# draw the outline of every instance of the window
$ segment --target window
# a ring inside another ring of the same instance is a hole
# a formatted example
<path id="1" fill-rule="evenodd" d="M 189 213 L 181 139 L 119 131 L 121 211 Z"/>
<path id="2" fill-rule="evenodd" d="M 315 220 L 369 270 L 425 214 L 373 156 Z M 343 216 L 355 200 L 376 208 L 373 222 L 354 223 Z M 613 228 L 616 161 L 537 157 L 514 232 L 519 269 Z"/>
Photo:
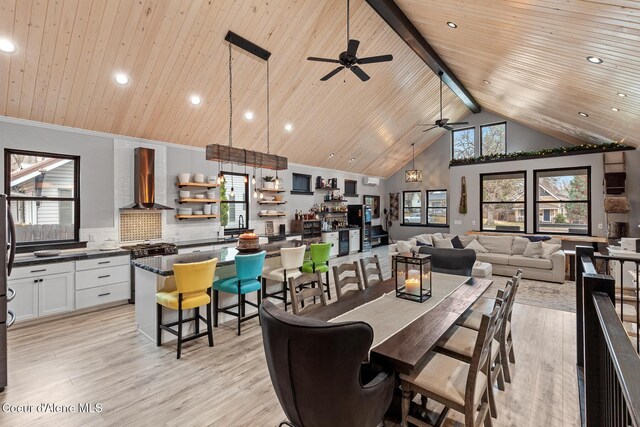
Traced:
<path id="1" fill-rule="evenodd" d="M 312 176 L 304 174 L 292 173 L 292 186 L 291 193 L 308 194 L 312 195 L 313 193 L 311 190 L 311 184 Z"/>
<path id="2" fill-rule="evenodd" d="M 536 214 L 535 233 L 581 234 L 590 236 L 590 214 L 591 210 L 590 197 L 590 167 L 582 167 L 580 168 L 539 170 L 534 171 L 536 186 Z"/>
<path id="3" fill-rule="evenodd" d="M 5 149 L 5 189 L 16 226 L 16 243 L 22 245 L 79 241 L 80 202 L 79 197 L 79 157 L 44 153 Z"/>
<path id="4" fill-rule="evenodd" d="M 225 179 L 220 188 L 220 203 L 221 225 L 232 232 L 237 232 L 246 230 L 249 226 L 248 215 L 248 175 L 228 172 L 223 172 Z M 233 188 L 233 198 L 231 194 Z"/>
<path id="5" fill-rule="evenodd" d="M 506 122 L 486 125 L 480 126 L 481 140 L 481 155 L 506 154 Z"/>
<path id="6" fill-rule="evenodd" d="M 526 216 L 526 175 L 525 171 L 504 173 L 484 174 L 480 175 L 481 185 L 481 209 L 482 215 L 481 230 L 490 231 L 525 232 Z"/>
<path id="7" fill-rule="evenodd" d="M 421 191 L 403 191 L 403 223 L 408 224 L 419 224 L 422 222 L 421 211 Z"/>
<path id="8" fill-rule="evenodd" d="M 344 183 L 345 187 L 344 195 L 347 197 L 356 197 L 358 196 L 357 191 L 357 181 L 353 180 L 349 180 L 345 179 Z"/>
<path id="9" fill-rule="evenodd" d="M 462 159 L 476 156 L 475 155 L 475 127 L 452 130 L 452 159 Z"/>
<path id="10" fill-rule="evenodd" d="M 447 213 L 448 205 L 447 190 L 429 190 L 426 192 L 427 198 L 427 225 L 436 226 L 446 226 L 448 217 Z"/>

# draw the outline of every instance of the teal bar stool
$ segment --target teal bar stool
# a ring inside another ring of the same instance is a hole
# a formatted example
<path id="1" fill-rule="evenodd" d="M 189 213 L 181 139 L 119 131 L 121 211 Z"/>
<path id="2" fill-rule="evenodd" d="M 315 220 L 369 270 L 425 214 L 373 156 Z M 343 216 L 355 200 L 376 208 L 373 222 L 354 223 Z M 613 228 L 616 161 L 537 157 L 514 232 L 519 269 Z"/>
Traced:
<path id="1" fill-rule="evenodd" d="M 214 282 L 213 286 L 214 292 L 214 326 L 218 327 L 218 313 L 221 312 L 238 317 L 237 329 L 237 334 L 241 335 L 241 323 L 256 317 L 258 317 L 258 313 L 246 317 L 246 303 L 258 309 L 261 301 L 261 278 L 266 252 L 263 251 L 258 253 L 249 255 L 236 255 L 235 260 L 236 276 L 224 279 Z M 238 303 L 218 308 L 219 302 L 219 292 L 223 292 L 237 295 L 238 299 Z M 253 292 L 257 292 L 257 303 L 255 304 L 246 300 L 246 294 Z"/>
<path id="2" fill-rule="evenodd" d="M 318 272 L 326 274 L 326 290 L 329 300 L 331 296 L 329 280 L 329 264 L 330 252 L 332 244 L 330 243 L 322 243 L 318 244 L 310 244 L 310 255 L 311 259 L 304 262 L 302 269 L 302 273 L 314 273 Z M 318 286 L 323 286 L 323 284 L 319 282 Z"/>

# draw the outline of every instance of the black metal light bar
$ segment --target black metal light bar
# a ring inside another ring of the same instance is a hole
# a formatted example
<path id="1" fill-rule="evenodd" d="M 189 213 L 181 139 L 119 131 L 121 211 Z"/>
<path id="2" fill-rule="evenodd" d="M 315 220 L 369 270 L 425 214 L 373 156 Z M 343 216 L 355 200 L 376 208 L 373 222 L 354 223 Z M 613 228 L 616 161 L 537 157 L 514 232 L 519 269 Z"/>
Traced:
<path id="1" fill-rule="evenodd" d="M 270 52 L 252 42 L 237 34 L 231 31 L 229 31 L 225 37 L 225 40 L 238 47 L 254 55 L 263 60 L 268 60 L 271 54 Z"/>

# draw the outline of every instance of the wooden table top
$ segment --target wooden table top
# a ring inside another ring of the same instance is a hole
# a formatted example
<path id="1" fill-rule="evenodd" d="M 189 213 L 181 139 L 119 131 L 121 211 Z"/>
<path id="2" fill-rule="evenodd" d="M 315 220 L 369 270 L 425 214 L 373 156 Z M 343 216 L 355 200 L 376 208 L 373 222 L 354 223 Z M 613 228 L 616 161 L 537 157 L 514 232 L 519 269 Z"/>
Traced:
<path id="1" fill-rule="evenodd" d="M 430 310 L 401 330 L 379 345 L 371 349 L 370 356 L 371 362 L 387 367 L 401 373 L 410 373 L 426 356 L 433 349 L 444 333 L 456 323 L 461 316 L 487 289 L 493 282 L 492 280 L 474 278 L 467 284 L 463 284 L 451 294 Z M 393 277 L 385 281 L 370 287 L 361 292 L 353 292 L 341 300 L 309 313 L 308 317 L 327 321 L 380 297 L 386 293 L 395 291 L 395 280 Z"/>

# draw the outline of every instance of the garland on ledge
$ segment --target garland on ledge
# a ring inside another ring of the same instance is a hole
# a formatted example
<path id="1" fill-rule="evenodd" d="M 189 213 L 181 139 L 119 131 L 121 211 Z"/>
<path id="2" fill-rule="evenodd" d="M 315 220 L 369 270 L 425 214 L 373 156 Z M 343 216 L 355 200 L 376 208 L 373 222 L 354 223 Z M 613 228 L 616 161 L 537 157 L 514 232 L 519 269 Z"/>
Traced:
<path id="1" fill-rule="evenodd" d="M 635 148 L 616 142 L 599 144 L 587 143 L 575 146 L 561 147 L 536 151 L 526 152 L 518 152 L 502 154 L 488 155 L 451 160 L 449 166 L 454 166 L 494 162 L 532 159 L 546 157 L 553 157 L 570 155 L 585 154 L 613 151 L 631 150 Z"/>

